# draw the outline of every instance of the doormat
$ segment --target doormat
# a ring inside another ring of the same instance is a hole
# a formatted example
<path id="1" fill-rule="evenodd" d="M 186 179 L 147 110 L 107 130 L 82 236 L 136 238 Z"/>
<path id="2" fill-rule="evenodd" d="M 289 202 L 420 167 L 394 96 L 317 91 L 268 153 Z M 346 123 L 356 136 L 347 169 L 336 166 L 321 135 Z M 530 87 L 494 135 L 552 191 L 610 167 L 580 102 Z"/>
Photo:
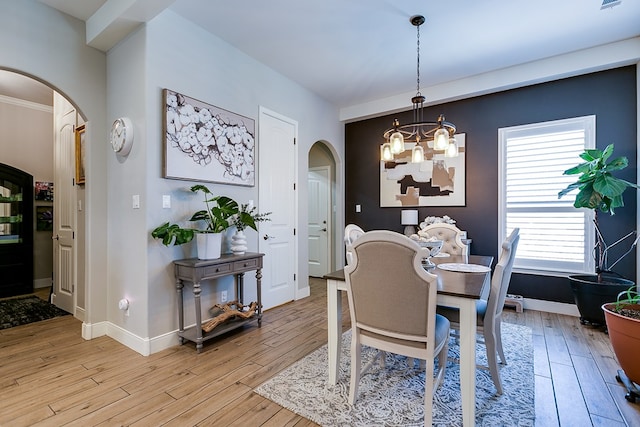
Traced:
<path id="1" fill-rule="evenodd" d="M 65 311 L 36 296 L 27 296 L 3 300 L 0 300 L 0 329 L 6 329 L 17 326 L 62 316 L 70 314 Z"/>

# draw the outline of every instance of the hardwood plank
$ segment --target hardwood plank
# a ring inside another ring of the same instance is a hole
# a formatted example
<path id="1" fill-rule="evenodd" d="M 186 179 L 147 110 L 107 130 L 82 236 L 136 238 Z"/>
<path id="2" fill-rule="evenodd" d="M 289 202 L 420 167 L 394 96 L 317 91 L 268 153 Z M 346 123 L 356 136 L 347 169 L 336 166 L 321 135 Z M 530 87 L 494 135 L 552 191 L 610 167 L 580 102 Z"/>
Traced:
<path id="1" fill-rule="evenodd" d="M 550 368 L 545 338 L 543 335 L 532 335 L 532 339 L 534 355 L 534 371 L 535 375 L 543 376 L 549 378 L 551 377 L 551 373 Z"/>
<path id="2" fill-rule="evenodd" d="M 558 363 L 552 362 L 551 369 L 559 421 L 561 426 L 566 427 L 582 427 L 591 425 L 591 422 L 588 410 L 581 394 L 579 384 L 573 367 L 562 363 Z"/>
<path id="3" fill-rule="evenodd" d="M 640 427 L 640 400 L 636 400 L 636 403 L 630 403 L 625 399 L 626 389 L 621 384 L 615 383 L 617 384 L 610 384 L 609 389 L 625 421 L 629 427 Z"/>
<path id="4" fill-rule="evenodd" d="M 281 408 L 276 414 L 261 424 L 261 427 L 292 427 L 296 425 L 303 418 L 285 408 Z"/>
<path id="5" fill-rule="evenodd" d="M 164 392 L 155 394 L 150 394 L 129 396 L 90 413 L 76 420 L 77 424 L 83 426 L 102 426 L 100 427 L 119 425 L 128 425 L 151 413 L 159 410 L 176 400 Z"/>
<path id="6" fill-rule="evenodd" d="M 567 365 L 571 365 L 571 360 L 565 338 L 561 330 L 557 315 L 549 313 L 542 318 L 545 324 L 544 331 L 545 340 L 548 351 L 549 361 L 553 363 L 561 363 Z"/>
<path id="7" fill-rule="evenodd" d="M 91 397 L 84 397 L 78 401 L 74 399 L 75 403 L 74 405 L 58 403 L 60 409 L 55 411 L 55 424 L 62 425 L 75 421 L 87 414 L 95 411 L 108 405 L 119 401 L 129 395 L 120 388 L 109 390 L 102 390 L 103 392 L 98 394 L 92 393 Z M 33 427 L 46 427 L 51 425 L 51 420 L 47 419 L 33 425 Z"/>
<path id="8" fill-rule="evenodd" d="M 593 359 L 588 357 L 576 356 L 572 356 L 574 367 L 582 393 L 590 414 L 605 417 L 617 422 L 623 422 L 622 416 L 618 413 L 616 405 Z"/>
<path id="9" fill-rule="evenodd" d="M 541 426 L 550 427 L 559 426 L 559 422 L 557 412 L 552 381 L 550 377 L 545 377 L 537 375 L 535 377 L 535 419 L 536 425 Z"/>

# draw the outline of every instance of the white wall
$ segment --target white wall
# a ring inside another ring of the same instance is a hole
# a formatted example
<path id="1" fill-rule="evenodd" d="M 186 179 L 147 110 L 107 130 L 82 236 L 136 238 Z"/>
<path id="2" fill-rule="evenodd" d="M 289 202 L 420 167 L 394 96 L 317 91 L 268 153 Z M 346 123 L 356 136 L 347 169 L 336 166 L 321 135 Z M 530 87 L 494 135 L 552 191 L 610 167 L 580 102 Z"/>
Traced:
<path id="1" fill-rule="evenodd" d="M 324 140 L 333 144 L 337 152 L 343 153 L 344 136 L 337 109 L 317 96 L 170 11 L 166 11 L 110 51 L 108 56 L 109 94 L 108 109 L 109 121 L 122 114 L 132 118 L 136 132 L 133 150 L 126 160 L 116 161 L 114 154 L 109 152 L 109 321 L 141 338 L 149 338 L 151 351 L 161 348 L 168 341 L 177 342 L 174 332 L 177 328 L 176 292 L 172 260 L 196 255 L 191 245 L 166 248 L 150 237 L 151 230 L 163 222 L 187 220 L 192 213 L 202 207 L 201 195 L 194 195 L 186 191 L 194 182 L 162 179 L 162 89 L 167 88 L 256 120 L 256 131 L 260 105 L 297 121 L 299 125 L 298 171 L 299 205 L 299 265 L 297 271 L 300 287 L 308 287 L 306 227 L 307 220 L 306 185 L 308 151 L 315 141 Z M 258 188 L 207 183 L 214 193 L 227 195 L 241 202 L 253 199 L 259 207 Z M 132 300 L 130 317 L 126 318 L 114 308 L 123 295 Z M 214 302 L 214 293 L 206 286 L 202 293 L 203 307 Z M 186 303 L 187 324 L 193 322 L 192 299 L 188 289 Z M 258 235 L 251 230 L 248 234 L 249 250 L 258 250 Z M 141 194 L 142 209 L 135 211 L 130 207 L 132 194 Z M 161 209 L 161 203 L 164 194 L 171 195 L 172 209 Z M 256 278 L 246 275 L 245 287 L 250 291 Z M 258 139 L 258 150 L 268 148 L 261 146 Z M 123 227 L 116 227 L 115 218 Z"/>

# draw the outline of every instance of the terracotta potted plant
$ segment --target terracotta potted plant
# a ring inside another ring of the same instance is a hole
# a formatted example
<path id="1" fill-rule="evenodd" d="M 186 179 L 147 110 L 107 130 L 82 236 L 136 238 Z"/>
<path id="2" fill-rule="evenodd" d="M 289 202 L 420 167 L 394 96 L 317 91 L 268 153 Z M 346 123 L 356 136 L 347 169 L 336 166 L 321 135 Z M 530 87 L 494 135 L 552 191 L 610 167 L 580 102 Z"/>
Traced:
<path id="1" fill-rule="evenodd" d="M 635 184 L 614 176 L 611 172 L 620 171 L 628 166 L 628 158 L 620 157 L 610 160 L 615 145 L 610 144 L 603 151 L 596 149 L 585 150 L 580 156 L 585 162 L 565 171 L 565 175 L 579 175 L 578 180 L 558 193 L 559 198 L 574 190 L 578 190 L 573 207 L 592 209 L 594 213 L 594 223 L 596 234 L 596 243 L 593 251 L 596 263 L 595 275 L 574 275 L 569 277 L 575 301 L 581 316 L 581 322 L 599 325 L 605 325 L 604 315 L 601 309 L 602 304 L 614 301 L 619 293 L 628 289 L 634 282 L 621 277 L 612 270 L 621 259 L 632 251 L 638 240 L 636 230 L 632 231 L 612 244 L 608 244 L 601 231 L 598 221 L 598 212 L 614 215 L 614 210 L 624 206 L 623 193 L 628 187 L 639 188 Z M 613 263 L 609 263 L 608 256 L 612 248 L 630 238 L 634 239 L 629 249 Z"/>
<path id="2" fill-rule="evenodd" d="M 167 222 L 156 228 L 151 233 L 152 237 L 160 239 L 165 246 L 187 244 L 196 236 L 198 259 L 212 259 L 219 258 L 221 253 L 222 237 L 221 233 L 233 225 L 233 218 L 239 211 L 237 202 L 226 196 L 213 196 L 210 190 L 205 185 L 195 185 L 190 188 L 193 193 L 203 191 L 206 209 L 195 212 L 189 220 L 193 222 L 202 221 L 205 225 L 204 229 L 187 228 Z"/>
<path id="3" fill-rule="evenodd" d="M 617 379 L 625 384 L 629 392 L 626 397 L 629 401 L 634 402 L 636 397 L 640 397 L 640 392 L 633 383 L 640 384 L 640 358 L 638 358 L 638 349 L 640 349 L 640 296 L 634 286 L 618 295 L 617 302 L 604 304 L 602 308 L 605 315 L 608 332 L 613 349 L 622 371 L 618 371 Z"/>

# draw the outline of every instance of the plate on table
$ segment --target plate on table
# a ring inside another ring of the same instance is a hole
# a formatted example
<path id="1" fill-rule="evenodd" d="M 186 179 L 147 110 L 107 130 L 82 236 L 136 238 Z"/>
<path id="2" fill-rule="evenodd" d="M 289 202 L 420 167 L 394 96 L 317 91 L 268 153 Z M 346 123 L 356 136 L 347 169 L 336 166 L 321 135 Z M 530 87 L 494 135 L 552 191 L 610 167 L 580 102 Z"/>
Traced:
<path id="1" fill-rule="evenodd" d="M 490 268 L 482 265 L 461 263 L 443 263 L 437 265 L 438 268 L 449 271 L 459 272 L 480 273 L 484 273 L 492 271 Z"/>

